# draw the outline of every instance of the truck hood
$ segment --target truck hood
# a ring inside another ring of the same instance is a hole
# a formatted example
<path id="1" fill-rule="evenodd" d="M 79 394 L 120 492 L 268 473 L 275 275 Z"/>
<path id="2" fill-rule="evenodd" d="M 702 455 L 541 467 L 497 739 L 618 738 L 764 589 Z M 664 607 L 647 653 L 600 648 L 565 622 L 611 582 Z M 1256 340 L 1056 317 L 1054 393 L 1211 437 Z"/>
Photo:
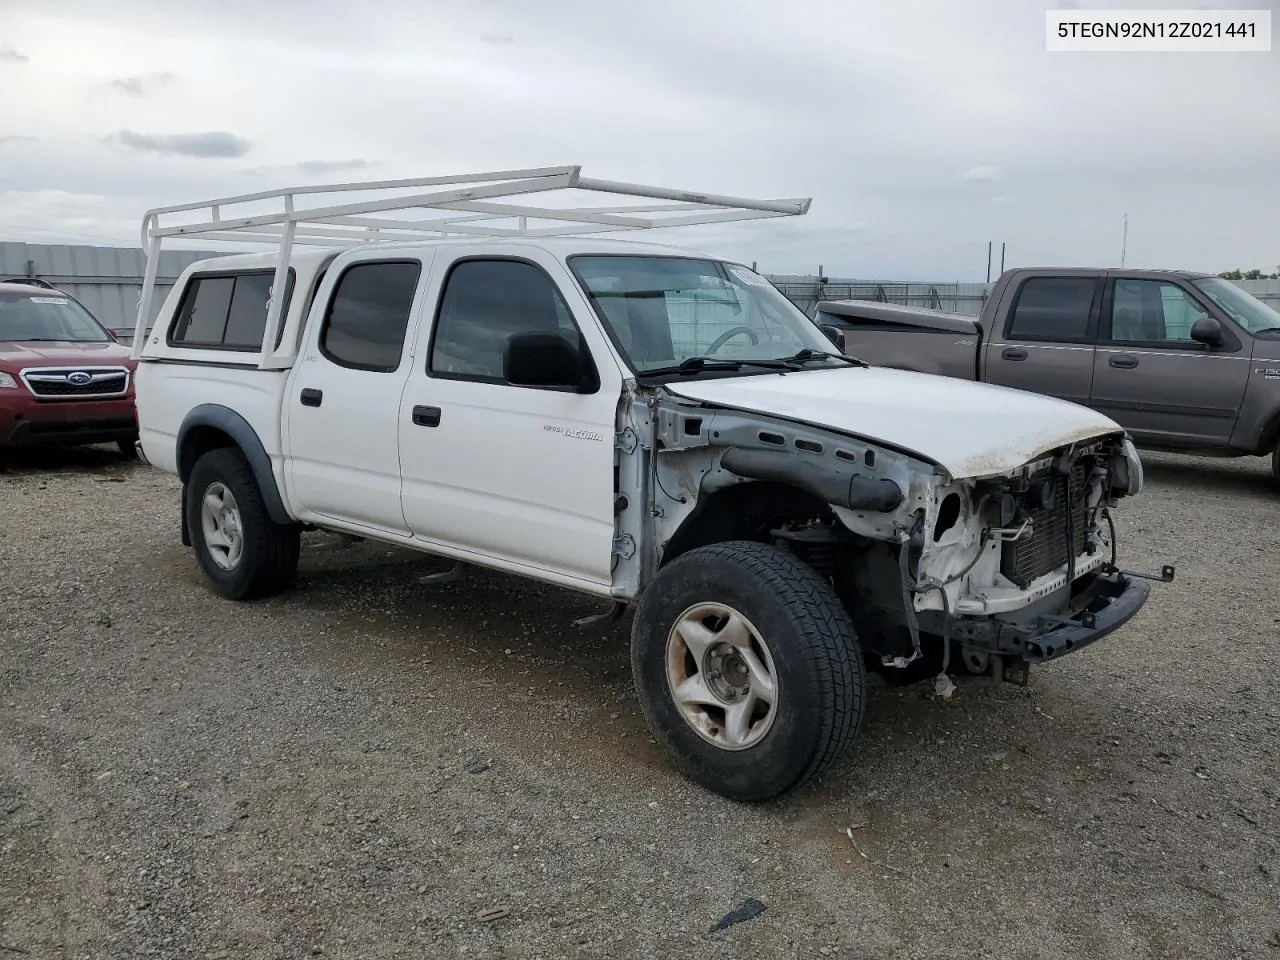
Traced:
<path id="1" fill-rule="evenodd" d="M 96 342 L 62 341 L 0 341 L 0 364 L 23 366 L 34 364 L 49 365 L 59 364 L 74 365 L 123 365 L 132 368 L 133 363 L 129 349 L 114 341 Z"/>
<path id="2" fill-rule="evenodd" d="M 849 367 L 668 383 L 667 388 L 674 395 L 718 406 L 779 417 L 864 438 L 938 464 L 955 479 L 997 475 L 1011 471 L 1053 449 L 1077 441 L 1124 432 L 1118 423 L 1084 406 L 1029 392 L 942 376 L 890 369 Z"/>

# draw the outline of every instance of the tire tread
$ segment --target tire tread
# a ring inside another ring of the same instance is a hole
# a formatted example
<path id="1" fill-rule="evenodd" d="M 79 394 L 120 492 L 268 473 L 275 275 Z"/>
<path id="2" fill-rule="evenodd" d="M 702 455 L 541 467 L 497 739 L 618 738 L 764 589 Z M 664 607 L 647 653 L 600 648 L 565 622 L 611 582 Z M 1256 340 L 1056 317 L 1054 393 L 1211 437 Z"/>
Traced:
<path id="1" fill-rule="evenodd" d="M 753 582 L 770 584 L 787 616 L 797 625 L 796 633 L 804 647 L 799 652 L 815 673 L 821 705 L 819 734 L 807 764 L 781 792 L 792 790 L 825 772 L 848 748 L 861 728 L 865 707 L 865 667 L 850 619 L 832 585 L 815 570 L 779 547 L 753 541 L 725 541 L 696 549 L 678 558 L 659 574 L 678 579 L 682 568 L 721 563 L 737 568 Z M 674 747 L 664 739 L 664 748 L 670 752 Z M 635 623 L 638 630 L 643 618 L 637 615 Z M 763 796 L 740 799 L 768 799 Z"/>
<path id="2" fill-rule="evenodd" d="M 219 479 L 231 486 L 241 515 L 241 526 L 247 541 L 245 555 L 257 559 L 248 572 L 227 580 L 214 574 L 203 556 L 198 531 L 198 517 L 191 517 L 192 531 L 200 564 L 223 595 L 235 600 L 250 600 L 278 593 L 289 586 L 296 572 L 300 550 L 300 531 L 296 526 L 280 524 L 271 519 L 251 468 L 242 453 L 234 447 L 221 447 L 204 454 L 193 467 L 190 480 L 194 481 L 207 474 L 210 480 Z M 192 497 L 199 497 L 204 483 L 191 483 Z"/>

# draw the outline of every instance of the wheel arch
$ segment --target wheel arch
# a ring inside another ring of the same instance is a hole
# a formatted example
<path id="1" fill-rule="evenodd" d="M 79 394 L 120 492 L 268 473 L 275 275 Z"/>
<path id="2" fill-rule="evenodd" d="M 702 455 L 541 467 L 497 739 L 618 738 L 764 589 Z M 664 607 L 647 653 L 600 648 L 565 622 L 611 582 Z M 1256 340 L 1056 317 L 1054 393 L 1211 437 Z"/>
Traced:
<path id="1" fill-rule="evenodd" d="M 766 533 L 778 522 L 823 517 L 829 512 L 829 506 L 814 494 L 785 483 L 761 480 L 738 483 L 700 498 L 699 504 L 684 520 L 664 545 L 659 567 L 664 567 L 680 556 L 696 548 L 727 541 L 748 540 L 765 543 L 771 542 Z"/>
<path id="2" fill-rule="evenodd" d="M 194 465 L 200 457 L 211 450 L 228 447 L 236 448 L 243 454 L 249 465 L 261 493 L 270 518 L 277 523 L 291 524 L 296 522 L 286 509 L 272 469 L 271 460 L 258 434 L 243 416 L 225 405 L 208 403 L 197 406 L 186 415 L 178 431 L 177 446 L 178 475 L 185 487 Z"/>
<path id="3" fill-rule="evenodd" d="M 1255 454 L 1260 455 L 1268 455 L 1273 453 L 1280 442 L 1280 409 L 1273 411 L 1265 422 L 1255 446 Z"/>

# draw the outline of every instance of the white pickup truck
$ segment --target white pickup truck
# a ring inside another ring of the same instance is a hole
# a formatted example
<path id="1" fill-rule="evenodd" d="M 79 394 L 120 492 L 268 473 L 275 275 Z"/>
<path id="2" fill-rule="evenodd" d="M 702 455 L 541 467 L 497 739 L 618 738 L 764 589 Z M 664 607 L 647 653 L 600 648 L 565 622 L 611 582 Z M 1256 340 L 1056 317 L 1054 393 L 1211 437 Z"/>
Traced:
<path id="1" fill-rule="evenodd" d="M 758 802 L 796 788 L 828 767 L 854 738 L 862 722 L 866 669 L 912 681 L 963 669 L 1025 684 L 1029 665 L 1076 651 L 1123 625 L 1146 601 L 1149 578 L 1118 571 L 1112 507 L 1141 488 L 1142 465 L 1118 424 L 1084 407 L 1022 391 L 868 366 L 833 349 L 833 339 L 749 267 L 688 249 L 594 237 L 598 232 L 804 213 L 809 201 L 753 201 L 587 179 L 575 167 L 375 184 L 340 184 L 151 210 L 143 223 L 150 264 L 135 337 L 141 456 L 183 480 L 182 534 L 216 591 L 238 601 L 285 589 L 296 572 L 301 530 L 318 528 L 394 544 L 592 594 L 635 612 L 630 645 L 637 695 L 655 736 L 686 776 L 731 798 Z M 273 243 L 274 250 L 202 260 L 181 274 L 148 332 L 145 324 L 161 240 L 174 236 Z M 527 207 L 504 202 L 512 196 L 576 188 L 649 200 L 633 207 Z M 307 195 L 328 190 L 346 201 L 299 209 Z M 229 217 L 235 203 L 284 206 L 267 213 Z"/>

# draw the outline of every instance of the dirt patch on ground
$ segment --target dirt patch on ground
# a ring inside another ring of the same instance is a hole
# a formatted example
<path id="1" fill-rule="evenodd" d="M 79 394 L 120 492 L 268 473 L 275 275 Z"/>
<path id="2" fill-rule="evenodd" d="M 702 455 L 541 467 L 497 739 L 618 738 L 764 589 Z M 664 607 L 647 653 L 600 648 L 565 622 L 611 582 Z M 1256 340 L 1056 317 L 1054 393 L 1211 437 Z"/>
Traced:
<path id="1" fill-rule="evenodd" d="M 1125 631 L 1033 674 L 1026 690 L 969 680 L 951 705 L 932 700 L 927 686 L 894 691 L 874 681 L 863 738 L 821 783 L 776 803 L 747 808 L 706 793 L 673 774 L 649 739 L 629 685 L 626 621 L 603 629 L 571 626 L 599 602 L 502 575 L 474 572 L 444 587 L 418 582 L 442 561 L 383 547 L 308 534 L 297 589 L 261 604 L 233 605 L 211 595 L 179 538 L 175 480 L 97 449 L 9 464 L 0 486 L 0 958 L 142 957 L 843 957 L 1280 957 L 1280 688 L 1280 600 L 1275 591 L 1279 494 L 1261 464 L 1146 455 L 1148 489 L 1119 518 L 1123 563 L 1149 569 L 1175 562 L 1178 572 Z M 713 934 L 711 926 L 749 897 L 765 904 L 763 914 Z M 493 907 L 509 912 L 486 923 L 477 914 Z"/>

